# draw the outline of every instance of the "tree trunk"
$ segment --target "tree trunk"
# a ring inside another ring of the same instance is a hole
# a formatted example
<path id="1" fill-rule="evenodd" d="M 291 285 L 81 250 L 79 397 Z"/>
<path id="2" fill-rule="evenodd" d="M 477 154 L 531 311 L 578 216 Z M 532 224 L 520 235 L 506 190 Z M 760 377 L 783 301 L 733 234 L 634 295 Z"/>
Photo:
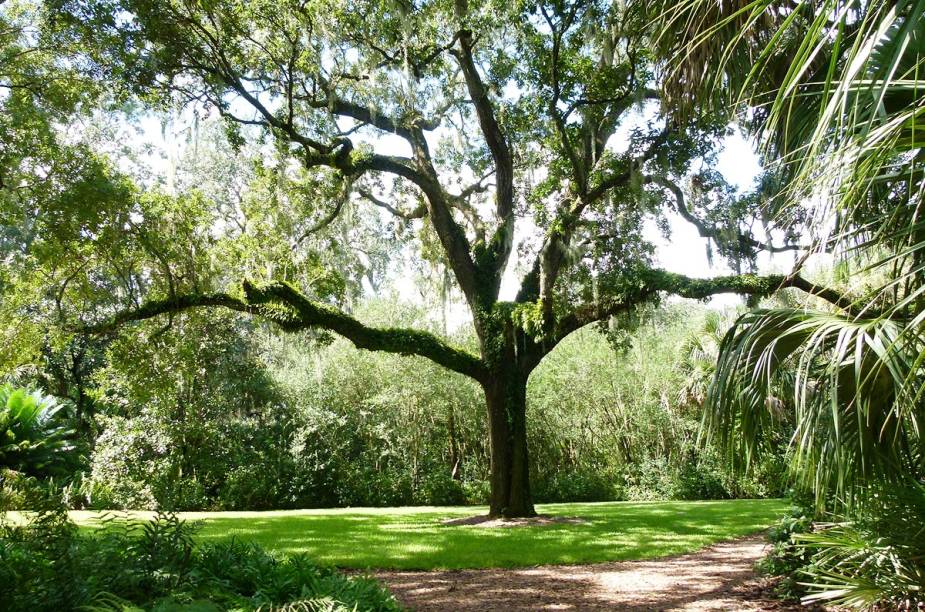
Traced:
<path id="1" fill-rule="evenodd" d="M 490 486 L 490 516 L 523 517 L 535 516 L 530 487 L 526 427 L 526 378 L 514 372 L 500 372 L 484 385 L 489 420 L 491 464 Z"/>

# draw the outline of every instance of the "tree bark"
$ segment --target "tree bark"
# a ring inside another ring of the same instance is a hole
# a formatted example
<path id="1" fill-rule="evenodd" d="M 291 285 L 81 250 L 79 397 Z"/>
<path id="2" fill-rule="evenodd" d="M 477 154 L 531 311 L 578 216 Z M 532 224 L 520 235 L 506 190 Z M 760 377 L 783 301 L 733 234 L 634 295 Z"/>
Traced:
<path id="1" fill-rule="evenodd" d="M 485 392 L 488 414 L 490 438 L 490 515 L 508 518 L 536 516 L 530 488 L 526 425 L 526 377 L 516 372 L 502 371 L 491 377 L 483 386 Z"/>

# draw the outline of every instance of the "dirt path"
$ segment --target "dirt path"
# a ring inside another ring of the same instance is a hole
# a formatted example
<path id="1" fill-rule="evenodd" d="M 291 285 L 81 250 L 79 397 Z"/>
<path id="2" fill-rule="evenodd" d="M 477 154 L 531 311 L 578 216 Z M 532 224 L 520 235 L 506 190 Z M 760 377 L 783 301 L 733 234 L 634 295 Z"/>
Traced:
<path id="1" fill-rule="evenodd" d="M 374 574 L 409 608 L 422 612 L 451 612 L 597 610 L 797 610 L 799 606 L 789 606 L 768 598 L 765 583 L 753 572 L 753 565 L 764 553 L 765 543 L 762 537 L 755 536 L 719 544 L 695 553 L 647 561 L 637 561 L 571 566 L 544 566 L 529 568 L 425 572 L 389 571 Z"/>

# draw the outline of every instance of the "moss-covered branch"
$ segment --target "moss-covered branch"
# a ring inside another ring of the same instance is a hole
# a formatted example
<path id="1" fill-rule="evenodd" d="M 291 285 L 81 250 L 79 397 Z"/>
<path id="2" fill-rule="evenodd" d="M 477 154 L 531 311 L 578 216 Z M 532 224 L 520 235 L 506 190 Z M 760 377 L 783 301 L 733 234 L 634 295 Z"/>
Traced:
<path id="1" fill-rule="evenodd" d="M 651 270 L 642 275 L 644 286 L 654 290 L 693 299 L 702 299 L 722 293 L 732 293 L 762 297 L 768 296 L 781 289 L 792 287 L 822 299 L 844 310 L 852 310 L 855 304 L 852 298 L 834 289 L 817 285 L 798 275 L 766 275 L 744 274 L 723 276 L 705 279 L 693 278 L 661 270 Z"/>
<path id="2" fill-rule="evenodd" d="M 626 311 L 662 293 L 693 299 L 704 299 L 718 294 L 731 293 L 761 297 L 768 296 L 781 289 L 790 287 L 795 288 L 820 298 L 851 313 L 855 306 L 853 299 L 833 289 L 817 285 L 800 276 L 740 274 L 701 279 L 652 268 L 639 274 L 637 281 L 618 295 L 603 298 L 598 303 L 579 306 L 567 315 L 560 318 L 556 325 L 554 336 L 557 341 L 583 326 Z"/>
<path id="3" fill-rule="evenodd" d="M 150 319 L 166 314 L 175 313 L 198 307 L 223 307 L 242 312 L 254 313 L 254 309 L 243 300 L 226 293 L 210 293 L 206 294 L 194 294 L 180 295 L 169 298 L 147 301 L 138 307 L 121 311 L 113 316 L 101 322 L 81 327 L 76 330 L 80 333 L 91 334 L 103 334 L 111 332 L 128 323 Z"/>
<path id="4" fill-rule="evenodd" d="M 330 330 L 346 338 L 359 348 L 409 355 L 423 356 L 442 366 L 480 381 L 485 379 L 486 369 L 479 358 L 463 350 L 452 347 L 433 334 L 420 330 L 397 328 L 379 328 L 367 326 L 338 309 L 311 300 L 290 284 L 280 282 L 257 286 L 245 281 L 243 285 L 244 297 L 240 298 L 224 293 L 180 296 L 146 302 L 138 308 L 122 311 L 104 322 L 82 328 L 82 333 L 106 333 L 130 322 L 150 319 L 164 314 L 175 313 L 198 307 L 222 307 L 259 316 L 278 324 L 284 331 L 297 331 L 314 328 Z"/>

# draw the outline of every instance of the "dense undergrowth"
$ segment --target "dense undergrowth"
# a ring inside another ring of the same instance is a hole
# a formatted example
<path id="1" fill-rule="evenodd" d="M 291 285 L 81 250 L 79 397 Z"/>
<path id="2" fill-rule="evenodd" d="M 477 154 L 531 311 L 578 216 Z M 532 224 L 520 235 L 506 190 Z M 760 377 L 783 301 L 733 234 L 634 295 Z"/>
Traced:
<path id="1" fill-rule="evenodd" d="M 921 484 L 913 483 L 906 486 L 873 485 L 864 505 L 846 512 L 825 512 L 815 521 L 814 508 L 796 506 L 769 533 L 773 551 L 759 564 L 763 571 L 780 577 L 779 594 L 786 599 L 800 599 L 804 604 L 823 603 L 866 609 L 918 610 L 925 606 L 925 526 L 921 523 L 925 512 L 925 489 Z"/>
<path id="2" fill-rule="evenodd" d="M 381 611 L 400 610 L 393 597 L 372 579 L 344 576 L 333 569 L 316 565 L 305 554 L 276 558 L 256 544 L 234 540 L 193 546 L 197 527 L 170 514 L 160 514 L 147 523 L 112 521 L 94 532 L 79 530 L 60 507 L 31 514 L 25 524 L 0 523 L 0 610 L 60 611 L 81 610 L 125 612 L 135 610 L 208 612 L 223 610 L 287 610 L 336 612 L 358 610 Z"/>

